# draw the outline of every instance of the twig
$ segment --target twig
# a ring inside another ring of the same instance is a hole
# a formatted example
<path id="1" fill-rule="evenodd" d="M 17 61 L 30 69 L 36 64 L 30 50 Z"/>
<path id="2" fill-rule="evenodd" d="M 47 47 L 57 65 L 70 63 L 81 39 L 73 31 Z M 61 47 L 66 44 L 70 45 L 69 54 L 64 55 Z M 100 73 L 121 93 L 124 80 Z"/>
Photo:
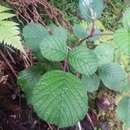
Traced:
<path id="1" fill-rule="evenodd" d="M 11 70 L 15 77 L 17 77 L 17 75 L 15 71 L 9 62 L 6 57 L 0 49 L 0 54 L 10 69 Z"/>
<path id="2" fill-rule="evenodd" d="M 81 43 L 86 40 L 93 37 L 100 36 L 109 35 L 113 35 L 113 33 L 104 33 L 100 34 L 95 34 L 92 36 L 90 36 L 90 35 L 80 40 L 80 44 Z"/>
<path id="3" fill-rule="evenodd" d="M 47 123 L 49 127 L 49 129 L 53 130 L 53 127 L 48 123 Z"/>
<path id="4" fill-rule="evenodd" d="M 14 64 L 16 64 L 16 63 L 14 59 L 8 50 L 9 49 L 6 50 L 9 57 Z"/>
<path id="5" fill-rule="evenodd" d="M 87 117 L 90 123 L 93 128 L 94 130 L 95 128 L 93 122 L 91 118 L 87 112 Z"/>
<path id="6" fill-rule="evenodd" d="M 79 130 L 83 130 L 82 129 L 80 122 L 77 123 Z"/>

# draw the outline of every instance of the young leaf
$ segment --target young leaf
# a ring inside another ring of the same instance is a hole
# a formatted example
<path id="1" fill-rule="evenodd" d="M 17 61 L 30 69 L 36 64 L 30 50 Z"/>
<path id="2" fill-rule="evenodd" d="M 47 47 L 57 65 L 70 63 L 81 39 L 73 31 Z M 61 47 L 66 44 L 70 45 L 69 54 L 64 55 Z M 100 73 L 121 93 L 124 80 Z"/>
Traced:
<path id="1" fill-rule="evenodd" d="M 42 75 L 44 74 L 45 70 L 44 71 L 44 66 L 39 64 L 40 65 L 33 65 L 33 66 L 26 70 L 21 71 L 19 74 L 17 83 L 20 85 L 26 96 L 28 100 L 29 101 L 28 97 L 29 98 L 31 96 L 33 88 L 34 88 L 36 84 L 39 80 Z"/>
<path id="2" fill-rule="evenodd" d="M 117 106 L 117 116 L 118 116 L 120 120 L 124 122 L 126 128 L 129 128 L 130 126 L 130 115 L 129 117 L 130 113 L 130 97 L 124 97 L 119 103 Z"/>
<path id="3" fill-rule="evenodd" d="M 68 44 L 64 41 L 63 41 L 61 37 L 53 35 L 49 36 L 45 38 L 44 39 L 41 44 L 40 47 L 41 52 L 43 56 L 44 57 L 49 60 L 54 61 L 61 61 L 65 59 L 67 55 L 68 51 L 67 45 L 65 44 Z"/>
<path id="4" fill-rule="evenodd" d="M 23 32 L 23 36 L 25 41 L 25 45 L 27 45 L 27 47 L 31 48 L 33 52 L 37 52 L 39 50 L 40 46 L 40 44 L 47 35 L 49 35 L 49 34 L 46 29 L 47 28 L 45 28 L 40 24 L 31 23 L 29 24 L 28 25 L 24 27 Z"/>
<path id="5" fill-rule="evenodd" d="M 81 81 L 83 82 L 84 86 L 86 86 L 87 91 L 92 92 L 97 90 L 99 86 L 100 82 L 100 81 L 99 77 L 95 74 L 94 74 L 90 76 L 87 76 L 83 75 Z"/>
<path id="6" fill-rule="evenodd" d="M 108 63 L 112 63 L 113 61 L 114 52 L 114 48 L 109 44 L 104 44 L 106 43 L 102 44 L 101 44 L 97 47 L 96 47 L 94 51 L 97 56 L 99 63 L 99 65 L 107 64 Z"/>
<path id="7" fill-rule="evenodd" d="M 130 29 L 130 8 L 129 8 L 123 13 L 123 17 L 122 21 L 123 25 L 127 30 Z"/>
<path id="8" fill-rule="evenodd" d="M 73 28 L 74 34 L 79 38 L 84 38 L 88 36 L 87 32 L 87 28 L 83 27 L 83 25 L 81 24 L 75 24 Z"/>
<path id="9" fill-rule="evenodd" d="M 119 29 L 115 32 L 114 37 L 115 44 L 118 48 L 119 49 L 124 53 L 128 55 L 130 55 L 130 32 L 127 30 L 123 28 L 122 28 L 120 29 Z"/>
<path id="10" fill-rule="evenodd" d="M 61 71 L 55 70 L 56 71 L 52 71 L 48 72 L 42 76 L 35 88 L 34 86 L 33 92 L 31 96 L 31 102 L 34 108 L 34 109 L 40 118 L 48 122 L 59 126 L 60 127 L 64 127 L 71 126 L 80 120 L 84 117 L 87 111 L 87 93 L 86 93 L 84 85 L 82 84 L 80 80 L 70 73 L 66 73 Z"/>
<path id="11" fill-rule="evenodd" d="M 94 74 L 96 72 L 98 65 L 98 61 L 96 56 L 94 52 L 86 47 L 87 46 L 80 46 L 76 48 L 74 48 L 71 52 L 70 50 L 68 58 L 69 62 L 74 69 L 83 74 L 87 76 Z"/>
<path id="12" fill-rule="evenodd" d="M 110 63 L 112 64 L 108 64 L 102 65 L 99 69 L 99 76 L 103 82 L 105 86 L 111 89 L 116 91 L 120 90 L 120 87 L 123 87 L 119 85 L 125 80 L 125 72 L 122 67 L 118 64 L 114 63 Z"/>
<path id="13" fill-rule="evenodd" d="M 79 8 L 81 16 L 82 17 L 86 20 L 88 21 L 96 19 L 100 17 L 102 12 L 104 8 L 104 4 L 103 0 L 79 0 Z"/>
<path id="14" fill-rule="evenodd" d="M 5 7 L 0 5 L 0 44 L 3 43 L 6 45 L 6 44 L 20 50 L 20 51 L 25 52 L 22 45 L 21 41 L 20 32 L 18 26 L 19 25 L 15 22 L 8 20 L 8 19 L 13 17 L 16 15 L 6 11 L 10 11 L 11 9 Z"/>

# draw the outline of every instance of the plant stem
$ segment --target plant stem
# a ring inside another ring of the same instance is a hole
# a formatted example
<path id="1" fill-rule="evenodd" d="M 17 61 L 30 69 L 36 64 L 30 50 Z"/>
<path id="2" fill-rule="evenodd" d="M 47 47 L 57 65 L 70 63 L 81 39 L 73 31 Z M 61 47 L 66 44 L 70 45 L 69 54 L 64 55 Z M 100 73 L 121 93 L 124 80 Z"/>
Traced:
<path id="1" fill-rule="evenodd" d="M 67 69 L 68 72 L 68 62 L 66 58 L 64 61 L 64 66 L 63 69 L 65 73 Z"/>
<path id="2" fill-rule="evenodd" d="M 92 36 L 90 36 L 90 35 L 80 40 L 80 44 L 81 43 L 86 40 L 93 37 L 100 36 L 109 35 L 113 35 L 113 33 L 104 33 L 100 34 L 95 34 Z"/>
<path id="3" fill-rule="evenodd" d="M 90 123 L 93 128 L 94 130 L 95 128 L 93 122 L 91 118 L 87 112 L 87 117 Z"/>
<path id="4" fill-rule="evenodd" d="M 80 122 L 77 123 L 79 130 L 83 130 L 82 129 Z"/>

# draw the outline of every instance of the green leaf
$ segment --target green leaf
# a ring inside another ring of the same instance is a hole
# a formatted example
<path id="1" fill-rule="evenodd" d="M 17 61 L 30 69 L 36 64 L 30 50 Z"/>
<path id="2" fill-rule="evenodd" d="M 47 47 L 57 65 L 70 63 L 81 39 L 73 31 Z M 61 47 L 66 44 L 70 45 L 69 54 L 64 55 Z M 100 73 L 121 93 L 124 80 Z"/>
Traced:
<path id="1" fill-rule="evenodd" d="M 61 40 L 65 42 L 67 41 L 67 30 L 64 28 L 60 26 L 52 25 L 54 26 L 50 26 L 51 32 L 52 30 L 52 35 L 54 35 L 56 37 L 60 37 Z"/>
<path id="2" fill-rule="evenodd" d="M 49 36 L 45 38 L 44 39 L 41 44 L 40 47 L 41 52 L 43 56 L 44 57 L 49 60 L 54 61 L 61 61 L 65 59 L 67 55 L 68 51 L 67 43 L 62 40 L 63 39 L 57 36 L 53 35 L 51 36 Z"/>
<path id="3" fill-rule="evenodd" d="M 83 25 L 79 24 L 75 24 L 73 28 L 74 34 L 79 38 L 83 38 L 87 37 L 88 33 L 87 35 L 87 28 L 83 27 Z"/>
<path id="4" fill-rule="evenodd" d="M 42 76 L 36 87 L 34 87 L 33 92 L 31 98 L 31 102 L 34 108 L 34 109 L 40 118 L 48 122 L 59 126 L 60 127 L 66 127 L 74 125 L 76 123 L 82 119 L 83 119 L 87 111 L 87 94 L 84 86 L 79 79 L 70 73 L 66 73 L 61 71 L 55 70 L 56 71 L 52 71 L 48 72 Z"/>
<path id="5" fill-rule="evenodd" d="M 111 64 L 113 63 L 109 64 L 102 65 L 99 69 L 99 76 L 103 82 L 105 86 L 111 89 L 116 91 L 120 91 L 121 88 L 119 87 L 125 87 L 120 85 L 121 83 L 122 85 L 122 83 L 125 79 L 125 72 L 121 66 L 121 65 L 115 63 Z"/>
<path id="6" fill-rule="evenodd" d="M 40 65 L 34 65 L 28 69 L 21 71 L 19 74 L 17 83 L 18 83 L 24 92 L 26 96 L 29 102 L 29 100 L 28 98 L 31 96 L 33 88 L 35 87 L 37 82 L 38 82 L 40 78 L 44 73 L 45 71 L 44 66 L 39 64 Z"/>
<path id="7" fill-rule="evenodd" d="M 40 24 L 31 23 L 29 24 L 28 25 L 24 27 L 23 32 L 23 36 L 25 41 L 25 45 L 27 45 L 27 47 L 31 48 L 33 52 L 35 52 L 39 51 L 41 42 L 42 42 L 45 37 L 49 35 L 49 34 L 46 29 L 45 27 Z"/>
<path id="8" fill-rule="evenodd" d="M 5 13 L 0 13 L 0 21 L 11 18 L 15 16 L 15 14 L 12 14 L 7 12 Z"/>
<path id="9" fill-rule="evenodd" d="M 114 48 L 109 44 L 104 44 L 106 43 L 102 44 L 101 44 L 97 47 L 96 47 L 94 51 L 97 56 L 99 64 L 100 65 L 107 64 L 108 63 L 112 63 L 113 61 L 114 52 Z"/>
<path id="10" fill-rule="evenodd" d="M 123 17 L 122 21 L 123 25 L 127 30 L 130 29 L 130 8 L 129 8 L 123 13 Z"/>
<path id="11" fill-rule="evenodd" d="M 17 23 L 14 22 L 7 19 L 14 17 L 15 15 L 9 12 L 6 12 L 12 9 L 10 9 L 0 5 L 0 44 L 3 43 L 6 45 L 8 45 L 20 50 L 20 51 L 25 52 L 22 45 L 21 40 L 19 28 Z"/>
<path id="12" fill-rule="evenodd" d="M 127 92 L 130 91 L 130 84 L 128 75 L 126 73 L 126 76 L 124 80 L 122 82 L 118 87 L 118 91 L 121 93 Z"/>
<path id="13" fill-rule="evenodd" d="M 83 75 L 81 81 L 82 79 L 82 81 L 84 85 L 85 87 L 86 85 L 86 90 L 90 92 L 92 92 L 98 90 L 99 84 L 100 84 L 100 80 L 98 76 L 96 74 L 92 74 L 94 75 L 88 76 Z"/>
<path id="14" fill-rule="evenodd" d="M 128 55 L 130 55 L 130 32 L 123 28 L 119 29 L 114 33 L 114 40 L 115 44 L 117 47 L 119 49 L 124 53 Z"/>
<path id="15" fill-rule="evenodd" d="M 4 6 L 0 5 L 0 14 L 1 12 L 10 11 L 11 9 Z"/>
<path id="16" fill-rule="evenodd" d="M 130 113 L 130 97 L 124 97 L 119 103 L 117 106 L 117 116 L 118 116 L 120 120 L 124 122 L 126 128 L 129 128 L 130 126 L 130 115 L 129 117 Z"/>
<path id="17" fill-rule="evenodd" d="M 79 8 L 81 16 L 82 17 L 86 20 L 88 21 L 96 19 L 100 17 L 102 12 L 104 8 L 104 4 L 103 0 L 79 0 Z"/>
<path id="18" fill-rule="evenodd" d="M 82 74 L 85 74 L 87 76 L 94 74 L 96 72 L 98 65 L 98 61 L 96 56 L 94 52 L 86 47 L 84 46 L 80 46 L 73 49 L 73 50 L 69 52 L 69 54 L 68 58 L 69 62 L 73 68 Z"/>

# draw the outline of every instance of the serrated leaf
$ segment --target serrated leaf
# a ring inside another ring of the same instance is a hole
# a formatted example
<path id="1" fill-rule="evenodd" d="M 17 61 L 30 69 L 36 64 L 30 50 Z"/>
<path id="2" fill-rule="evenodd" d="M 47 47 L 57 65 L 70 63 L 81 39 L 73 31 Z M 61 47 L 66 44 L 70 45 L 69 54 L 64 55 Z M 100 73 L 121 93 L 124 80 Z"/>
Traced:
<path id="1" fill-rule="evenodd" d="M 104 30 L 103 33 L 106 34 L 112 34 L 110 35 L 104 35 L 100 36 L 100 40 L 99 38 L 100 41 L 97 42 L 108 42 L 112 40 L 113 38 L 113 32 L 108 30 Z"/>
<path id="2" fill-rule="evenodd" d="M 94 74 L 96 72 L 98 65 L 97 61 L 98 63 L 98 61 L 96 56 L 94 52 L 86 47 L 84 46 L 81 46 L 77 47 L 70 51 L 69 54 L 68 58 L 69 62 L 73 68 L 82 74 L 84 74 L 88 76 Z"/>
<path id="3" fill-rule="evenodd" d="M 104 4 L 103 0 L 95 0 L 97 1 L 93 0 L 79 0 L 79 7 L 80 13 L 83 18 L 88 21 L 99 18 L 100 17 L 102 12 L 104 8 Z"/>
<path id="4" fill-rule="evenodd" d="M 18 26 L 18 24 L 12 21 L 9 21 L 9 18 L 12 18 L 14 15 L 15 17 L 15 15 L 9 12 L 6 12 L 12 9 L 10 9 L 0 5 L 0 43 L 4 43 L 5 44 L 13 47 L 20 50 L 20 51 L 25 52 L 22 45 L 21 41 L 20 32 Z"/>
<path id="5" fill-rule="evenodd" d="M 36 52 L 40 49 L 40 45 L 44 38 L 49 35 L 49 34 L 46 29 L 45 27 L 40 24 L 31 23 L 29 24 L 28 25 L 24 27 L 23 32 L 23 36 L 25 41 L 25 45 L 28 45 L 26 46 L 32 49 L 32 51 Z"/>
<path id="6" fill-rule="evenodd" d="M 28 69 L 21 71 L 19 74 L 17 83 L 18 83 L 24 92 L 28 100 L 29 101 L 28 97 L 29 98 L 31 96 L 33 88 L 35 87 L 37 82 L 39 81 L 40 77 L 44 74 L 45 70 L 43 65 L 37 64 L 39 65 L 34 65 Z"/>
<path id="7" fill-rule="evenodd" d="M 79 38 L 83 38 L 87 37 L 88 33 L 87 35 L 87 28 L 83 27 L 83 25 L 81 24 L 75 24 L 73 28 L 74 34 Z"/>
<path id="8" fill-rule="evenodd" d="M 83 75 L 81 80 L 83 83 L 85 87 L 86 85 L 86 89 L 88 92 L 92 92 L 98 90 L 99 84 L 100 84 L 100 80 L 98 76 L 96 74 L 92 74 L 94 75 L 88 76 Z"/>
<path id="9" fill-rule="evenodd" d="M 119 90 L 117 90 L 121 93 L 125 93 L 130 91 L 130 82 L 127 80 L 129 80 L 128 77 L 126 77 L 123 82 L 119 85 Z"/>
<path id="10" fill-rule="evenodd" d="M 99 76 L 106 87 L 110 88 L 111 89 L 117 91 L 121 91 L 119 90 L 123 88 L 121 87 L 125 87 L 121 85 L 122 83 L 125 79 L 125 72 L 121 66 L 121 65 L 114 63 L 110 63 L 112 64 L 108 64 L 102 65 L 99 69 Z"/>
<path id="11" fill-rule="evenodd" d="M 130 55 L 130 32 L 127 30 L 123 28 L 119 29 L 114 33 L 114 40 L 115 44 L 117 47 L 119 49 L 124 53 L 128 55 Z"/>
<path id="12" fill-rule="evenodd" d="M 80 80 L 70 73 L 66 73 L 61 71 L 55 70 L 56 71 L 52 71 L 48 72 L 42 76 L 36 87 L 33 90 L 33 92 L 31 98 L 31 102 L 34 108 L 34 109 L 40 118 L 48 122 L 59 126 L 60 127 L 66 127 L 71 126 L 73 125 L 84 117 L 87 111 L 87 96 L 84 85 L 82 84 Z"/>
<path id="13" fill-rule="evenodd" d="M 113 61 L 114 52 L 114 48 L 109 44 L 104 44 L 106 43 L 102 44 L 101 44 L 96 47 L 94 51 L 97 56 L 99 65 L 107 64 L 108 63 L 112 63 Z"/>
<path id="14" fill-rule="evenodd" d="M 126 29 L 130 29 L 130 8 L 129 8 L 123 13 L 123 17 L 122 21 L 123 25 Z"/>
<path id="15" fill-rule="evenodd" d="M 67 44 L 66 42 L 62 40 L 63 39 L 57 36 L 53 35 L 51 36 L 49 36 L 45 38 L 44 39 L 41 44 L 40 47 L 41 52 L 43 56 L 44 57 L 49 60 L 54 61 L 61 61 L 65 59 L 67 55 L 68 51 L 68 48 L 66 44 Z"/>
<path id="16" fill-rule="evenodd" d="M 120 120 L 123 121 L 124 124 L 126 128 L 129 128 L 130 126 L 130 115 L 129 117 L 130 113 L 130 97 L 124 97 L 119 103 L 117 106 L 117 115 Z"/>
<path id="17" fill-rule="evenodd" d="M 50 26 L 51 32 L 52 30 L 52 35 L 54 35 L 56 37 L 60 37 L 61 40 L 65 42 L 67 41 L 67 30 L 64 28 L 60 26 L 52 25 L 54 26 Z"/>

